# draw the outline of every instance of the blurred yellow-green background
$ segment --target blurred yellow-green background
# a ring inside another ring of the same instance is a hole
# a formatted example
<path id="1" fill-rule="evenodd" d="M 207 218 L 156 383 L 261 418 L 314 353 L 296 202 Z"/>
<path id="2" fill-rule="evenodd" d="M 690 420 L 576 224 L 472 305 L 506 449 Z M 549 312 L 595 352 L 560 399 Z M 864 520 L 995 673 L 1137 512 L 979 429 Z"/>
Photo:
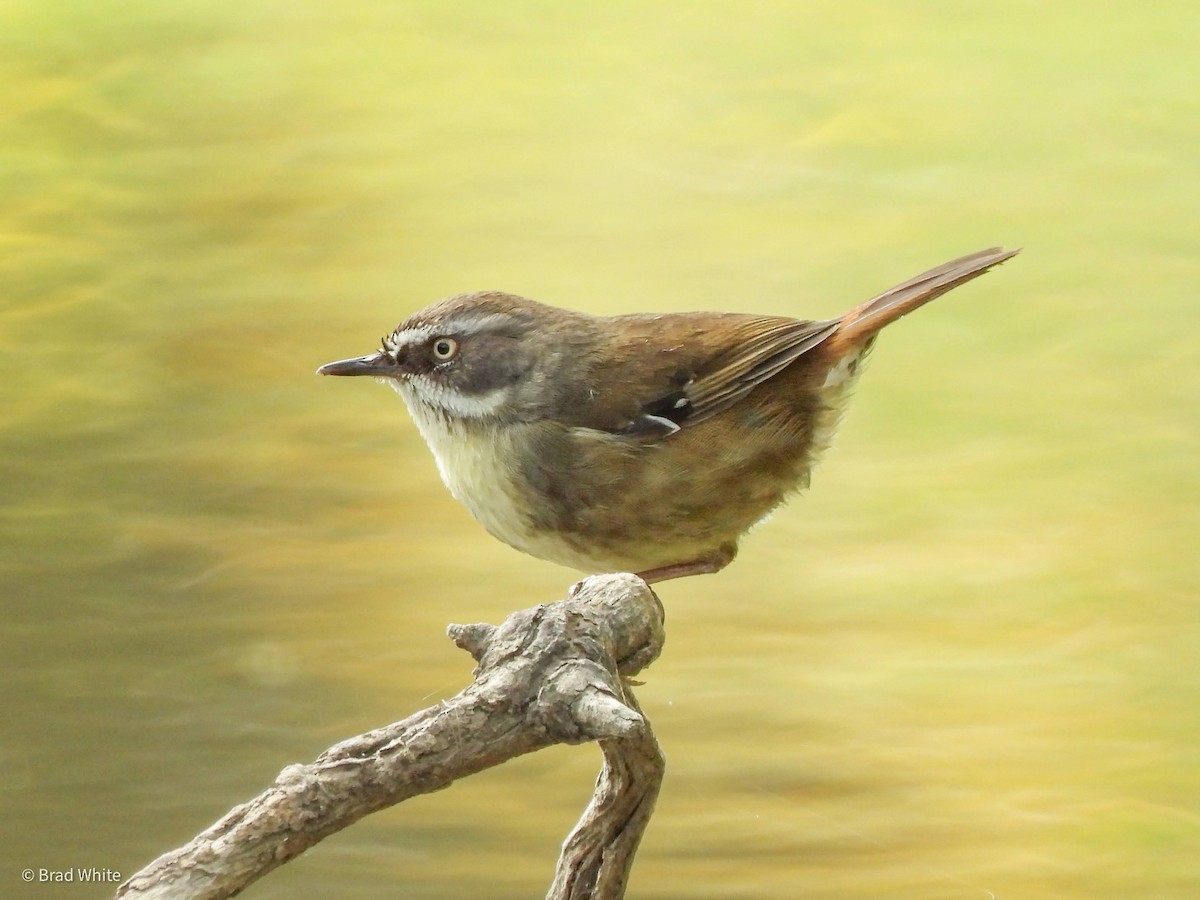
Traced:
<path id="1" fill-rule="evenodd" d="M 1017 259 L 890 329 L 880 342 L 843 430 L 808 492 L 744 542 L 740 561 L 719 576 L 664 584 L 669 644 L 639 694 L 669 757 L 668 781 L 633 875 L 632 898 L 1192 898 L 1200 891 L 1200 608 L 1198 593 L 1200 371 L 1200 8 L 1195 3 L 869 2 L 638 3 L 3 0 L 0 4 L 0 655 L 0 895 L 44 898 L 104 896 L 104 889 L 20 883 L 20 869 L 105 866 L 127 875 L 338 739 L 401 717 L 466 685 L 471 661 L 442 636 L 446 622 L 499 621 L 511 610 L 561 596 L 576 574 L 520 555 L 489 538 L 449 496 L 397 397 L 371 382 L 315 378 L 317 364 L 366 351 L 408 313 L 450 293 L 495 287 L 594 312 L 717 309 L 825 317 L 949 257 L 998 243 L 1026 247 Z M 542 752 L 362 822 L 252 887 L 246 897 L 541 897 L 561 841 L 588 796 L 600 757 L 594 746 Z"/>

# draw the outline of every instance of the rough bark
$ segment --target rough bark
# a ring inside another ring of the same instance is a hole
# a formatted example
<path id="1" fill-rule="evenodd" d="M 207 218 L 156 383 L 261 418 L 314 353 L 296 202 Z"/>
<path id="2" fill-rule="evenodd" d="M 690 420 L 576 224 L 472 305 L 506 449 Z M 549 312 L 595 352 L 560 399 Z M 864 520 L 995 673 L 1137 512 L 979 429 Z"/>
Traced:
<path id="1" fill-rule="evenodd" d="M 622 898 L 636 848 L 652 812 L 663 770 L 662 754 L 626 680 L 657 658 L 663 644 L 663 609 L 649 587 L 634 575 L 620 574 L 592 577 L 574 586 L 565 600 L 512 613 L 501 625 L 451 625 L 448 634 L 478 662 L 473 683 L 454 697 L 390 725 L 338 743 L 310 763 L 287 766 L 267 791 L 234 809 L 182 847 L 162 855 L 119 887 L 117 898 L 222 898 L 236 895 L 250 883 L 361 817 L 524 754 L 558 743 L 600 742 L 605 761 L 592 801 L 565 844 L 548 898 Z"/>

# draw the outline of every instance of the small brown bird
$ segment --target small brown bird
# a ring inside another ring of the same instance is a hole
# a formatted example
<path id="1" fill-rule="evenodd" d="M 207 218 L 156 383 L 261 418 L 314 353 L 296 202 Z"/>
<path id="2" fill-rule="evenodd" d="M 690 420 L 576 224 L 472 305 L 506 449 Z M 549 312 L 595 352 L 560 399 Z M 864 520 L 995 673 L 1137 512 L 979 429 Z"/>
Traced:
<path id="1" fill-rule="evenodd" d="M 719 571 L 734 558 L 740 536 L 808 482 L 812 467 L 832 439 L 868 350 L 882 327 L 1015 255 L 1019 251 L 993 248 L 953 260 L 888 290 L 837 318 L 821 321 L 727 313 L 640 314 L 598 318 L 494 291 L 453 296 L 414 314 L 387 336 L 378 352 L 321 366 L 321 375 L 373 375 L 397 389 L 435 457 L 444 483 L 492 535 L 523 552 L 591 573 L 633 570 L 649 582 Z"/>

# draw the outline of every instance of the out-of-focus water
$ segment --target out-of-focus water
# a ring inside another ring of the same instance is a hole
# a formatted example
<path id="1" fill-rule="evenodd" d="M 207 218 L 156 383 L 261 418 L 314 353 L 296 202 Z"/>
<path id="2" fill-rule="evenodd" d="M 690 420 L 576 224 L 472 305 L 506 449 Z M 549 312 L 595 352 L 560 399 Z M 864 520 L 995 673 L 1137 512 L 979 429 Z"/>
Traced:
<path id="1" fill-rule="evenodd" d="M 808 493 L 744 542 L 741 559 L 721 576 L 664 585 L 669 645 L 639 693 L 669 756 L 668 780 L 634 873 L 631 896 L 647 898 L 1186 898 L 1200 882 L 1200 605 L 1197 594 L 1200 231 L 1198 14 L 1194 4 L 672 4 L 143 2 L 17 0 L 0 5 L 0 601 L 1 605 L 0 896 L 100 897 L 79 885 L 22 884 L 21 869 L 106 866 L 127 875 L 338 739 L 403 716 L 466 685 L 471 661 L 442 636 L 446 622 L 498 621 L 512 609 L 560 597 L 576 575 L 497 545 L 449 497 L 396 396 L 370 382 L 315 378 L 319 363 L 365 352 L 408 312 L 459 290 L 500 288 L 595 312 L 708 308 L 826 317 L 933 264 L 994 243 L 1026 245 L 1020 258 L 887 331 L 840 437 Z M 583 746 L 541 753 L 362 822 L 254 886 L 249 897 L 529 897 L 545 891 L 559 844 L 590 793 L 600 754 Z"/>

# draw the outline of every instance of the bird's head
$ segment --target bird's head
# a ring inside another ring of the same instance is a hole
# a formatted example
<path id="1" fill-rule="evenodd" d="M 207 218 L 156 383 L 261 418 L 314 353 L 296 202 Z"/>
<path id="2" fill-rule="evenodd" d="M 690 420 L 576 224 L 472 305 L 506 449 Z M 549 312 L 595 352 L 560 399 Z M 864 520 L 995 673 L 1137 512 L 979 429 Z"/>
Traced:
<path id="1" fill-rule="evenodd" d="M 512 422 L 535 418 L 551 406 L 560 365 L 575 352 L 589 331 L 589 317 L 500 292 L 483 292 L 450 297 L 412 315 L 382 340 L 381 348 L 373 354 L 329 363 L 316 370 L 322 375 L 369 375 L 396 388 L 411 407 L 415 404 L 442 417 L 467 422 Z"/>

